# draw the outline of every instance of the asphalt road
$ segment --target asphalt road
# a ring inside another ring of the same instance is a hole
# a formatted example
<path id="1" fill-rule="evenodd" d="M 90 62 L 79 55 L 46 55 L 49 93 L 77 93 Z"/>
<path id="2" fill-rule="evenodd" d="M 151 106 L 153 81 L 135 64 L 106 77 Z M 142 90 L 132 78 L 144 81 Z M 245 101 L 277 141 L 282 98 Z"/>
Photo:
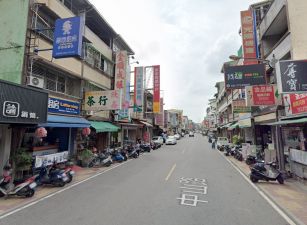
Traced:
<path id="1" fill-rule="evenodd" d="M 196 134 L 195 138 L 186 137 L 178 141 L 176 146 L 164 146 L 159 150 L 143 155 L 140 159 L 133 160 L 77 186 L 62 192 L 0 220 L 0 225 L 131 225 L 286 225 L 287 223 L 257 192 L 222 156 L 217 150 L 211 150 L 206 138 Z"/>

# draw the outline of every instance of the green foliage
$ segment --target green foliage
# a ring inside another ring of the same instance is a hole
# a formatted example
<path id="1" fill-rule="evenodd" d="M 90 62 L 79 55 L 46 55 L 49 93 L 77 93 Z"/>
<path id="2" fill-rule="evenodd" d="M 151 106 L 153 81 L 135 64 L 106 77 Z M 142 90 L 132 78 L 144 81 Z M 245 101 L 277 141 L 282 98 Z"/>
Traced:
<path id="1" fill-rule="evenodd" d="M 239 145 L 243 143 L 243 138 L 238 135 L 234 135 L 232 138 L 232 143 L 236 145 Z"/>
<path id="2" fill-rule="evenodd" d="M 88 149 L 84 149 L 79 153 L 78 158 L 83 161 L 88 160 L 93 157 L 93 155 L 92 151 L 91 151 Z"/>
<path id="3" fill-rule="evenodd" d="M 32 164 L 32 154 L 26 151 L 28 150 L 24 148 L 20 148 L 18 149 L 17 149 L 15 154 L 13 158 L 14 162 L 15 162 L 16 170 L 19 170 L 25 168 L 29 168 Z"/>

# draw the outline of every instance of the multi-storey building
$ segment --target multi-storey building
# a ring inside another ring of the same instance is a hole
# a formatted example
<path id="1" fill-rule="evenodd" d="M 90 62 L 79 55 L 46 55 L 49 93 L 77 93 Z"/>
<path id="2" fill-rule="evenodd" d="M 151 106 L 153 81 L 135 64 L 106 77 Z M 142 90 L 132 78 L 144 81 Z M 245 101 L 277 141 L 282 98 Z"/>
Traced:
<path id="1" fill-rule="evenodd" d="M 15 0 L 11 1 L 1 1 L 0 6 L 1 15 L 0 17 L 2 32 L 7 35 L 0 35 L 0 55 L 3 59 L 0 63 L 0 79 L 31 87 L 49 93 L 48 105 L 40 106 L 48 108 L 47 122 L 38 125 L 46 127 L 48 135 L 45 139 L 44 147 L 32 148 L 36 155 L 64 151 L 74 154 L 77 148 L 81 148 L 80 138 L 82 134 L 80 128 L 90 127 L 92 119 L 93 120 L 112 126 L 110 123 L 114 117 L 112 111 L 83 111 L 81 106 L 85 103 L 84 93 L 88 91 L 97 91 L 110 90 L 114 88 L 115 53 L 120 50 L 126 50 L 128 55 L 134 55 L 133 51 L 124 40 L 109 24 L 100 14 L 96 8 L 87 0 L 72 1 L 62 0 L 31 0 L 25 1 Z M 69 18 L 79 16 L 84 23 L 82 38 L 82 52 L 81 57 L 53 58 L 52 54 L 54 39 L 55 20 L 62 18 Z M 97 136 L 100 140 L 97 147 L 104 148 L 108 144 L 110 135 L 103 128 L 103 124 L 101 125 Z M 28 142 L 33 135 L 34 129 L 28 128 L 25 135 Z"/>

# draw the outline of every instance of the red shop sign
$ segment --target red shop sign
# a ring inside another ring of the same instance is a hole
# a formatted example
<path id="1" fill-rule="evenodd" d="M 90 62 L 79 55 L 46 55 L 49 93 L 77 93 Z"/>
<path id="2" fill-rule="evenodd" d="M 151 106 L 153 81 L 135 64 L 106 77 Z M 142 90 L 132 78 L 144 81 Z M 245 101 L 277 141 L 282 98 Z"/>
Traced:
<path id="1" fill-rule="evenodd" d="M 274 105 L 276 104 L 275 97 L 274 87 L 270 85 L 260 85 L 258 86 L 253 86 L 252 90 L 253 94 L 253 101 L 254 105 Z"/>
<path id="2" fill-rule="evenodd" d="M 286 94 L 283 96 L 285 107 L 286 113 L 287 115 L 296 114 L 307 113 L 307 94 Z"/>

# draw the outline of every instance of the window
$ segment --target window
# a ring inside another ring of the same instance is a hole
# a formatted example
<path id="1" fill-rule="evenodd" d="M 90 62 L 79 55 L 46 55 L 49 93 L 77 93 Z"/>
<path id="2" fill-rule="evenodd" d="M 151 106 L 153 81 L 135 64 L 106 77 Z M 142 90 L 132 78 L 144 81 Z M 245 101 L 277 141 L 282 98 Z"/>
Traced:
<path id="1" fill-rule="evenodd" d="M 110 76 L 114 75 L 113 74 L 113 64 L 106 59 L 105 58 L 101 53 L 92 46 L 88 44 L 86 44 L 85 51 L 85 61 L 95 68 L 100 70 L 104 72 L 106 74 Z"/>

